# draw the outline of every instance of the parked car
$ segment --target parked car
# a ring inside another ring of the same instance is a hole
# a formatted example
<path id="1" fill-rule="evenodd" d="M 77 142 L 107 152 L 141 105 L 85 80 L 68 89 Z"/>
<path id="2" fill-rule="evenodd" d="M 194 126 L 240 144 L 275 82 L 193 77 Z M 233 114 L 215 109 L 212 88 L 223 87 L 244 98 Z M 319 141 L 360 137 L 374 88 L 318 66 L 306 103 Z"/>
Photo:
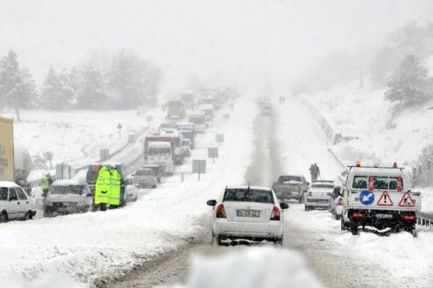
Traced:
<path id="1" fill-rule="evenodd" d="M 278 244 L 282 244 L 283 238 L 283 209 L 288 209 L 288 204 L 284 203 L 279 203 L 274 191 L 270 188 L 260 187 L 231 186 L 226 188 L 218 200 L 209 200 L 206 204 L 213 207 L 212 218 L 212 226 L 213 242 L 221 245 L 226 241 L 241 239 L 256 241 L 268 240 Z"/>
<path id="2" fill-rule="evenodd" d="M 317 208 L 322 209 L 327 209 L 329 204 L 328 205 L 329 199 L 328 201 L 329 195 L 333 192 L 334 186 L 333 181 L 329 180 L 317 180 L 311 184 L 311 187 L 309 191 L 305 196 L 305 210 L 309 210 Z"/>
<path id="3" fill-rule="evenodd" d="M 34 199 L 28 196 L 26 192 L 17 184 L 12 182 L 0 181 L 0 222 L 6 222 L 10 220 L 23 219 L 23 220 L 32 219 L 33 216 L 36 215 L 36 208 L 34 203 Z"/>
<path id="4" fill-rule="evenodd" d="M 63 215 L 77 213 L 88 212 L 92 206 L 93 200 L 93 195 L 88 185 L 75 180 L 56 180 L 51 186 L 45 202 L 44 216 L 50 216 Z"/>
<path id="5" fill-rule="evenodd" d="M 127 202 L 133 202 L 137 201 L 138 197 L 138 190 L 133 181 L 133 177 L 131 176 L 130 176 L 125 179 L 125 188 L 124 201 Z"/>
<path id="6" fill-rule="evenodd" d="M 158 181 L 157 176 L 154 170 L 149 168 L 139 168 L 141 169 L 137 170 L 133 176 L 133 182 L 137 188 L 141 189 L 142 188 L 156 188 L 157 186 Z"/>
<path id="7" fill-rule="evenodd" d="M 303 175 L 281 175 L 276 183 L 274 183 L 273 188 L 277 196 L 280 201 L 288 201 L 292 199 L 297 200 L 301 203 L 303 202 L 305 193 L 308 193 L 310 183 L 306 179 Z"/>
<path id="8" fill-rule="evenodd" d="M 334 215 L 336 220 L 340 220 L 342 216 L 343 210 L 343 203 L 344 205 L 342 194 L 342 188 L 341 186 L 338 186 L 334 187 L 333 192 L 329 195 L 328 202 L 328 210 Z"/>

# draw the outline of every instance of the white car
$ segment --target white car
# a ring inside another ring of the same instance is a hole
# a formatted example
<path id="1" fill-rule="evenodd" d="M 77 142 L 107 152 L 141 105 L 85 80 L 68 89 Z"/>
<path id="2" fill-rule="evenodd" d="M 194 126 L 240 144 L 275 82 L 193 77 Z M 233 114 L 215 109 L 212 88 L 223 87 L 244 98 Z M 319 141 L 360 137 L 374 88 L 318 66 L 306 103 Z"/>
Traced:
<path id="1" fill-rule="evenodd" d="M 312 183 L 309 192 L 305 196 L 305 201 L 304 199 L 305 206 L 305 210 L 309 210 L 317 208 L 322 209 L 327 209 L 329 205 L 328 203 L 329 195 L 333 192 L 334 186 L 333 181 L 323 180 L 319 180 Z"/>
<path id="2" fill-rule="evenodd" d="M 219 200 L 209 200 L 206 204 L 213 207 L 212 225 L 213 241 L 220 245 L 227 241 L 231 240 L 242 239 L 254 241 L 261 241 L 265 240 L 272 241 L 277 244 L 282 244 L 283 238 L 283 209 L 288 209 L 288 204 L 284 203 L 279 203 L 274 191 L 270 188 L 250 186 L 240 186 L 238 187 L 227 187 Z"/>
<path id="3" fill-rule="evenodd" d="M 21 219 L 25 220 L 30 219 L 36 214 L 36 209 L 33 198 L 29 197 L 23 189 L 15 183 L 11 182 L 0 181 L 0 222 L 6 222 L 10 220 Z"/>
<path id="4" fill-rule="evenodd" d="M 138 189 L 145 188 L 151 188 L 153 189 L 157 187 L 158 181 L 158 176 L 155 170 L 150 168 L 141 168 L 137 170 L 133 176 L 133 182 Z"/>
<path id="5" fill-rule="evenodd" d="M 125 181 L 125 190 L 124 201 L 127 202 L 132 202 L 137 201 L 138 197 L 138 189 L 134 183 L 132 177 L 127 177 Z"/>

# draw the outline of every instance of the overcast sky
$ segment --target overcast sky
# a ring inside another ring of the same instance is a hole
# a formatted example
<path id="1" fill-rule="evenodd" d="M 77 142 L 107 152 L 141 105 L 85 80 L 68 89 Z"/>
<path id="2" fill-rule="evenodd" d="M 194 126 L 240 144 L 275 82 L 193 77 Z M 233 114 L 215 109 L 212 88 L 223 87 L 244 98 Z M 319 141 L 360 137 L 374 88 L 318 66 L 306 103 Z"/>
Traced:
<path id="1" fill-rule="evenodd" d="M 433 0 L 360 0 L 356 1 L 344 0 L 336 1 L 318 0 L 314 1 L 302 0 L 213 0 L 153 0 L 118 0 L 0 0 L 0 52 L 2 56 L 10 49 L 15 50 L 20 58 L 22 65 L 28 67 L 40 82 L 51 64 L 58 69 L 78 64 L 98 53 L 109 55 L 114 51 L 124 48 L 133 50 L 144 58 L 159 65 L 164 69 L 166 86 L 179 89 L 192 74 L 202 79 L 217 82 L 231 81 L 246 84 L 254 79 L 266 77 L 268 81 L 283 85 L 294 80 L 317 63 L 320 58 L 334 51 L 359 49 L 380 45 L 388 33 L 409 22 L 426 23 L 433 14 Z"/>

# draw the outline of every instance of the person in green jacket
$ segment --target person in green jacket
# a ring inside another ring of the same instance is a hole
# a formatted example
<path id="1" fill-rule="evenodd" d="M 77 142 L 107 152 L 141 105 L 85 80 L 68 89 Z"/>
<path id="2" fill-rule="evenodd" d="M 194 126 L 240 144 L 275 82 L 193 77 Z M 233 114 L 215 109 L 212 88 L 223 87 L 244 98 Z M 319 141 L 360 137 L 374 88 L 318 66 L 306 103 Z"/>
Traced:
<path id="1" fill-rule="evenodd" d="M 110 170 L 105 166 L 104 166 L 99 170 L 98 174 L 95 187 L 95 204 L 109 204 L 109 196 L 111 185 L 111 178 L 112 178 Z"/>
<path id="2" fill-rule="evenodd" d="M 123 198 L 122 195 L 122 188 L 123 180 L 122 175 L 119 171 L 119 170 L 114 167 L 110 170 L 111 173 L 110 186 L 108 198 L 108 203 L 112 206 L 117 207 L 121 206 Z"/>

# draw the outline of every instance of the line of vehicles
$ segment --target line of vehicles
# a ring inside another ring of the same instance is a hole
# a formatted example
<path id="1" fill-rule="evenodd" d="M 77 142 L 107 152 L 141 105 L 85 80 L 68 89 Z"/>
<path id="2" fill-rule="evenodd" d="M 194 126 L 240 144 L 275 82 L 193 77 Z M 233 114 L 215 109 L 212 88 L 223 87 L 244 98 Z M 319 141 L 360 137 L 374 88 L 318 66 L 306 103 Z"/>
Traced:
<path id="1" fill-rule="evenodd" d="M 130 175 L 126 176 L 126 167 L 121 163 L 97 163 L 89 164 L 86 169 L 79 173 L 72 179 L 57 179 L 51 185 L 45 198 L 42 187 L 35 187 L 27 192 L 20 186 L 12 181 L 0 181 L 0 222 L 18 219 L 32 219 L 38 212 L 43 211 L 44 216 L 53 216 L 88 212 L 110 207 L 109 203 L 102 208 L 100 204 L 95 204 L 95 192 L 99 171 L 104 167 L 117 170 L 122 175 L 120 207 L 137 200 L 139 189 L 149 188 L 154 190 L 161 182 L 163 176 L 169 176 L 175 174 L 175 166 L 183 164 L 185 158 L 191 157 L 191 150 L 195 148 L 197 134 L 204 133 L 208 127 L 211 127 L 216 111 L 226 102 L 237 97 L 237 92 L 231 89 L 219 89 L 201 90 L 197 99 L 194 93 L 183 93 L 180 100 L 169 101 L 165 107 L 167 111 L 166 118 L 157 131 L 145 137 L 143 145 L 143 154 L 144 162 L 142 166 Z M 0 171 L 13 175 L 13 168 L 7 160 L 13 160 L 13 156 L 7 157 L 2 157 L 6 149 L 0 144 Z M 12 132 L 7 145 L 12 152 L 13 144 Z M 7 121 L 5 127 L 12 130 L 12 121 Z"/>
<path id="2" fill-rule="evenodd" d="M 303 175 L 281 175 L 271 188 L 261 187 L 227 187 L 218 200 L 209 200 L 206 204 L 213 207 L 212 216 L 212 242 L 221 245 L 238 241 L 271 241 L 277 244 L 281 244 L 284 235 L 282 210 L 287 209 L 289 200 L 303 203 L 306 211 L 314 209 L 327 209 L 334 215 L 335 219 L 341 221 L 341 230 L 350 232 L 354 235 L 358 235 L 360 231 L 369 231 L 382 235 L 388 235 L 392 232 L 408 231 L 416 238 L 416 214 L 421 208 L 421 194 L 410 190 L 408 177 L 400 167 L 395 162 L 392 167 L 362 166 L 358 161 L 355 166 L 348 166 L 345 172 L 347 176 L 343 184 L 337 184 L 332 180 L 317 180 L 310 184 Z"/>

